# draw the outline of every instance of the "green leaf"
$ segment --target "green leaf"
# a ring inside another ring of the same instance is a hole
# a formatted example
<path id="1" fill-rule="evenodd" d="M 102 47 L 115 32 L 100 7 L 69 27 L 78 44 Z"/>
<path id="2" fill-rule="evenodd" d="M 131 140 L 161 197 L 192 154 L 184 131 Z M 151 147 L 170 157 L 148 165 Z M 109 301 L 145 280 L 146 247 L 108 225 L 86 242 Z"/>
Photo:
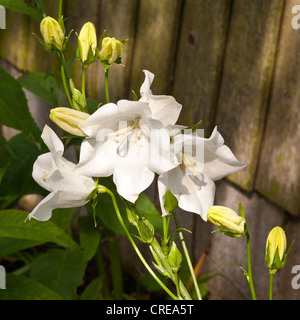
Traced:
<path id="1" fill-rule="evenodd" d="M 158 211 L 153 203 L 148 196 L 147 196 L 143 193 L 141 193 L 135 204 L 135 206 L 137 210 L 141 215 L 145 217 L 152 223 L 154 227 L 156 232 L 161 235 L 163 235 L 163 222 L 161 214 Z"/>
<path id="2" fill-rule="evenodd" d="M 0 238 L 0 257 L 5 257 L 19 251 L 30 248 L 40 245 L 44 243 L 44 241 L 40 241 L 28 240 L 12 238 Z"/>
<path id="3" fill-rule="evenodd" d="M 111 198 L 108 194 L 105 193 L 98 196 L 98 202 L 96 208 L 96 214 L 107 228 L 116 233 L 126 236 L 126 235 L 117 217 Z M 113 192 L 115 197 L 122 217 L 126 226 L 130 232 L 134 230 L 133 226 L 130 224 L 127 218 L 127 214 L 126 207 L 124 202 L 118 193 L 117 194 L 116 188 L 111 178 L 99 178 L 99 185 L 103 185 Z M 88 203 L 87 207 L 89 212 L 94 212 L 91 208 L 91 203 Z"/>
<path id="4" fill-rule="evenodd" d="M 53 73 L 27 73 L 16 79 L 20 85 L 41 98 L 52 106 L 58 106 L 59 104 L 60 95 L 62 94 L 62 90 L 60 88 L 60 80 L 57 74 Z"/>
<path id="5" fill-rule="evenodd" d="M 80 300 L 98 300 L 100 299 L 101 291 L 103 284 L 103 276 L 99 276 L 91 281 L 85 289 L 82 294 L 80 298 Z"/>
<path id="6" fill-rule="evenodd" d="M 0 178 L 0 207 L 4 208 L 8 206 L 10 202 L 16 200 L 22 196 L 29 193 L 40 193 L 39 191 L 43 192 L 39 186 L 32 177 L 32 166 L 39 154 L 39 150 L 36 144 L 28 137 L 22 133 L 15 136 L 11 139 L 3 146 L 3 150 L 0 154 L 0 171 L 3 175 L 2 182 Z M 1 171 L 5 169 L 5 172 Z"/>
<path id="7" fill-rule="evenodd" d="M 28 109 L 27 101 L 24 93 L 19 83 L 11 76 L 0 67 L 0 93 L 1 91 L 0 100 L 0 124 L 8 126 L 16 129 L 22 131 L 29 136 L 33 137 L 37 142 L 41 142 L 41 133 L 36 123 L 32 117 Z"/>
<path id="8" fill-rule="evenodd" d="M 20 0 L 0 0 L 0 5 L 1 5 L 8 9 L 24 14 L 29 15 L 38 20 L 42 20 L 42 16 L 38 11 L 31 7 L 27 5 L 24 1 Z"/>
<path id="9" fill-rule="evenodd" d="M 75 250 L 80 251 L 79 247 L 74 241 L 65 231 L 58 227 L 51 221 L 42 222 L 32 219 L 30 221 L 24 222 L 27 217 L 28 213 L 23 211 L 11 209 L 9 210 L 4 210 L 0 211 L 0 237 L 21 239 L 38 241 L 41 243 L 52 242 L 58 245 Z"/>
<path id="10" fill-rule="evenodd" d="M 84 274 L 86 266 L 86 262 L 83 260 L 83 256 L 79 253 L 61 249 L 53 249 L 35 259 L 30 271 L 30 277 L 33 278 L 61 296 L 64 300 L 77 299 L 76 292 L 77 287 L 82 284 Z"/>
<path id="11" fill-rule="evenodd" d="M 83 251 L 83 257 L 84 261 L 88 261 L 92 259 L 96 252 L 99 245 L 100 239 L 100 233 L 97 231 L 93 231 L 95 232 L 84 233 L 80 233 L 80 241 L 81 247 Z"/>
<path id="12" fill-rule="evenodd" d="M 62 300 L 62 297 L 57 293 L 48 288 L 37 281 L 24 276 L 19 276 L 7 274 L 6 279 L 6 290 L 1 290 L 0 295 L 0 300 Z"/>

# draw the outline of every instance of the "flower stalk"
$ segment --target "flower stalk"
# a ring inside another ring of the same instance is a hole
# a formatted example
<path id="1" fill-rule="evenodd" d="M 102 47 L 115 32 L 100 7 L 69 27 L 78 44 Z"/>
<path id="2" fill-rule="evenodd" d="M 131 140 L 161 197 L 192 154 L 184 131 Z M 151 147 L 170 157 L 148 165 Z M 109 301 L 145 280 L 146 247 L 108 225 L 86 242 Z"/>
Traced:
<path id="1" fill-rule="evenodd" d="M 107 193 L 111 197 L 114 208 L 118 219 L 125 233 L 133 247 L 135 251 L 144 265 L 148 271 L 157 282 L 173 300 L 179 300 L 179 298 L 172 293 L 155 274 L 148 264 L 133 240 L 124 222 L 122 217 L 114 195 L 109 189 L 103 186 L 98 186 L 98 192 L 101 193 Z"/>

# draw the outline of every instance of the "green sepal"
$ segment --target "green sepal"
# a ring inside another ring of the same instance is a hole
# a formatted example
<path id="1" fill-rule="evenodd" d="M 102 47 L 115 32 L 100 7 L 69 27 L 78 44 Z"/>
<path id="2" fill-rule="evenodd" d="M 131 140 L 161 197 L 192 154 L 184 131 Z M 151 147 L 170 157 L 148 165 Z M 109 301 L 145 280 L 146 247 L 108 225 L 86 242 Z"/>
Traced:
<path id="1" fill-rule="evenodd" d="M 243 219 L 245 220 L 244 229 L 244 233 L 245 235 L 248 231 L 248 226 L 246 217 L 244 208 L 243 207 L 241 203 L 240 201 L 238 211 Z"/>
<path id="2" fill-rule="evenodd" d="M 200 126 L 202 122 L 202 121 L 201 119 L 198 123 L 187 127 L 181 130 L 176 134 L 170 138 L 171 142 L 172 142 L 175 136 L 181 134 L 185 134 L 187 129 L 189 134 L 195 132 Z M 191 129 L 191 133 L 190 131 Z"/>
<path id="3" fill-rule="evenodd" d="M 154 228 L 152 224 L 148 219 L 144 218 L 141 218 L 143 219 L 138 220 L 138 226 L 137 228 L 141 238 L 144 241 L 142 242 L 149 243 L 149 244 L 153 241 L 154 235 Z"/>
<path id="4" fill-rule="evenodd" d="M 104 30 L 100 38 L 99 45 L 100 46 L 97 46 L 102 48 L 102 42 L 103 40 L 106 36 L 106 30 Z"/>
<path id="5" fill-rule="evenodd" d="M 222 234 L 235 238 L 241 238 L 243 234 L 230 232 L 231 231 L 219 230 L 215 230 L 211 232 L 214 233 L 218 233 Z"/>
<path id="6" fill-rule="evenodd" d="M 250 279 L 249 274 L 243 267 L 240 267 L 243 272 L 244 275 L 248 283 L 249 283 Z"/>
<path id="7" fill-rule="evenodd" d="M 93 189 L 91 193 L 86 197 L 84 201 L 88 201 L 96 199 L 98 194 L 98 188 L 96 187 L 97 188 Z"/>
<path id="8" fill-rule="evenodd" d="M 134 90 L 132 90 L 133 98 L 134 101 L 138 101 L 139 99 L 137 95 Z"/>

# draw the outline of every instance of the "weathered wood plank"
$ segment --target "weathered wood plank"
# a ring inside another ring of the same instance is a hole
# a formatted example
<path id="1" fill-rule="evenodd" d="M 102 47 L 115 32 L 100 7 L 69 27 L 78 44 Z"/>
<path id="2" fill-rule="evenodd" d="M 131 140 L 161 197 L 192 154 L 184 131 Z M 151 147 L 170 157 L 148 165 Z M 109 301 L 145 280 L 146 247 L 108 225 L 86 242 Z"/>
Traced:
<path id="1" fill-rule="evenodd" d="M 231 0 L 219 0 L 215 1 L 203 0 L 198 1 L 190 0 L 186 0 L 184 7 L 179 45 L 177 51 L 177 58 L 173 89 L 172 93 L 177 100 L 182 103 L 184 108 L 179 121 L 183 124 L 191 125 L 202 119 L 202 127 L 210 133 L 213 124 L 223 58 L 230 10 Z"/>
<path id="2" fill-rule="evenodd" d="M 299 54 L 300 40 L 300 31 L 292 29 L 291 22 L 293 16 L 291 12 L 293 6 L 300 3 L 295 0 L 289 0 L 286 3 L 281 32 L 271 97 L 266 129 L 257 177 L 255 187 L 259 192 L 291 213 L 300 216 L 300 156 L 299 152 L 300 142 L 300 115 L 299 111 L 300 99 L 299 91 L 300 81 L 299 75 L 300 71 L 300 58 Z"/>
<path id="3" fill-rule="evenodd" d="M 109 79 L 110 95 L 111 101 L 116 101 L 122 98 L 127 98 L 128 94 L 128 86 L 130 74 L 130 63 L 133 45 L 134 29 L 136 14 L 137 0 L 118 1 L 96 0 L 89 1 L 88 7 L 86 2 L 77 1 L 68 1 L 67 10 L 68 23 L 78 35 L 83 24 L 89 21 L 95 24 L 97 34 L 98 42 L 100 42 L 100 37 L 105 29 L 108 36 L 114 37 L 120 40 L 129 39 L 125 47 L 122 61 L 126 67 L 118 66 L 114 65 L 110 70 Z M 88 67 L 86 80 L 87 82 L 87 95 L 104 103 L 105 103 L 104 82 L 104 67 L 97 61 Z M 77 86 L 80 88 L 82 71 L 81 64 L 77 61 L 73 67 L 72 77 Z M 73 35 L 70 45 L 69 54 L 76 51 L 77 45 L 77 37 Z"/>
<path id="4" fill-rule="evenodd" d="M 247 168 L 228 178 L 248 191 L 252 190 L 258 155 L 264 124 L 274 61 L 277 41 L 284 0 L 255 0 L 251 1 L 239 0 L 233 3 L 230 27 L 227 44 L 224 68 L 217 112 L 216 123 L 225 139 L 226 143 L 233 151 L 239 160 L 250 163 Z"/>
<path id="5" fill-rule="evenodd" d="M 110 98 L 112 102 L 116 102 L 121 99 L 132 97 L 130 85 L 131 66 L 133 49 L 134 45 L 135 28 L 138 2 L 135 0 L 116 0 L 112 1 L 108 0 L 102 0 L 99 13 L 100 15 L 98 28 L 100 33 L 99 38 L 105 29 L 107 36 L 114 37 L 119 40 L 123 40 L 128 39 L 128 42 L 125 44 L 122 56 L 122 61 L 125 67 L 118 65 L 114 65 L 110 68 L 109 75 Z M 101 65 L 97 72 L 93 74 L 90 79 L 92 91 L 96 93 L 98 90 L 98 95 L 101 101 L 104 101 L 104 69 Z M 100 81 L 100 87 L 93 86 L 94 79 L 98 77 Z"/>
<path id="6" fill-rule="evenodd" d="M 162 0 L 158 1 L 146 0 L 141 0 L 139 6 L 138 19 L 134 54 L 133 59 L 131 85 L 131 89 L 139 93 L 140 86 L 144 79 L 144 75 L 142 71 L 146 69 L 155 74 L 155 80 L 153 84 L 152 89 L 155 94 L 166 94 L 170 86 L 170 73 L 175 53 L 175 46 L 178 35 L 178 26 L 182 0 Z"/>

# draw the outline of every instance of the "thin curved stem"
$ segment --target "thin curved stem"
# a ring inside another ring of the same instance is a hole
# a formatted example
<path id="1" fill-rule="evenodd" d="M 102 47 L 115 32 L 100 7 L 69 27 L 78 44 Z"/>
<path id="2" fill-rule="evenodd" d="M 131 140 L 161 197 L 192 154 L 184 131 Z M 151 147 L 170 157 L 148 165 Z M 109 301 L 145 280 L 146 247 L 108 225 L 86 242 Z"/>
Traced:
<path id="1" fill-rule="evenodd" d="M 188 265 L 190 272 L 191 276 L 193 280 L 194 285 L 196 292 L 198 300 L 202 300 L 202 299 L 198 283 L 195 275 L 194 270 L 190 257 L 182 231 L 179 231 L 179 236 L 184 252 Z M 178 219 L 175 212 L 173 212 L 173 215 L 177 229 L 180 230 L 180 227 Z"/>
<path id="2" fill-rule="evenodd" d="M 110 190 L 103 186 L 100 186 L 101 190 L 99 191 L 102 193 L 104 192 L 109 194 L 112 200 L 113 205 L 119 221 L 134 249 L 142 262 L 146 268 L 152 276 L 157 282 L 169 295 L 173 300 L 179 300 L 179 298 L 170 291 L 162 282 L 156 275 L 150 267 L 139 250 L 131 236 L 124 222 L 118 207 L 115 196 L 114 195 Z"/>
<path id="3" fill-rule="evenodd" d="M 83 69 L 82 72 L 82 94 L 85 99 L 86 97 L 86 92 L 85 94 L 86 89 L 85 91 L 86 83 L 86 69 L 88 68 L 84 67 L 81 69 Z"/>
<path id="4" fill-rule="evenodd" d="M 60 61 L 60 67 L 62 80 L 65 92 L 67 96 L 68 100 L 70 104 L 71 107 L 72 105 L 72 101 L 67 84 L 66 76 L 65 71 L 65 65 L 64 56 L 62 52 L 59 53 Z"/>
<path id="5" fill-rule="evenodd" d="M 108 80 L 109 69 L 107 69 L 109 68 L 105 69 L 105 89 L 106 103 L 109 103 L 110 101 L 109 93 Z"/>
<path id="6" fill-rule="evenodd" d="M 269 272 L 270 278 L 269 294 L 269 300 L 273 300 L 273 284 L 274 274 L 271 272 Z"/>
<path id="7" fill-rule="evenodd" d="M 250 236 L 249 232 L 246 233 L 247 241 L 247 252 L 248 270 L 248 280 L 252 297 L 253 300 L 257 300 L 257 299 L 254 287 L 252 273 L 251 256 L 250 240 Z"/>

